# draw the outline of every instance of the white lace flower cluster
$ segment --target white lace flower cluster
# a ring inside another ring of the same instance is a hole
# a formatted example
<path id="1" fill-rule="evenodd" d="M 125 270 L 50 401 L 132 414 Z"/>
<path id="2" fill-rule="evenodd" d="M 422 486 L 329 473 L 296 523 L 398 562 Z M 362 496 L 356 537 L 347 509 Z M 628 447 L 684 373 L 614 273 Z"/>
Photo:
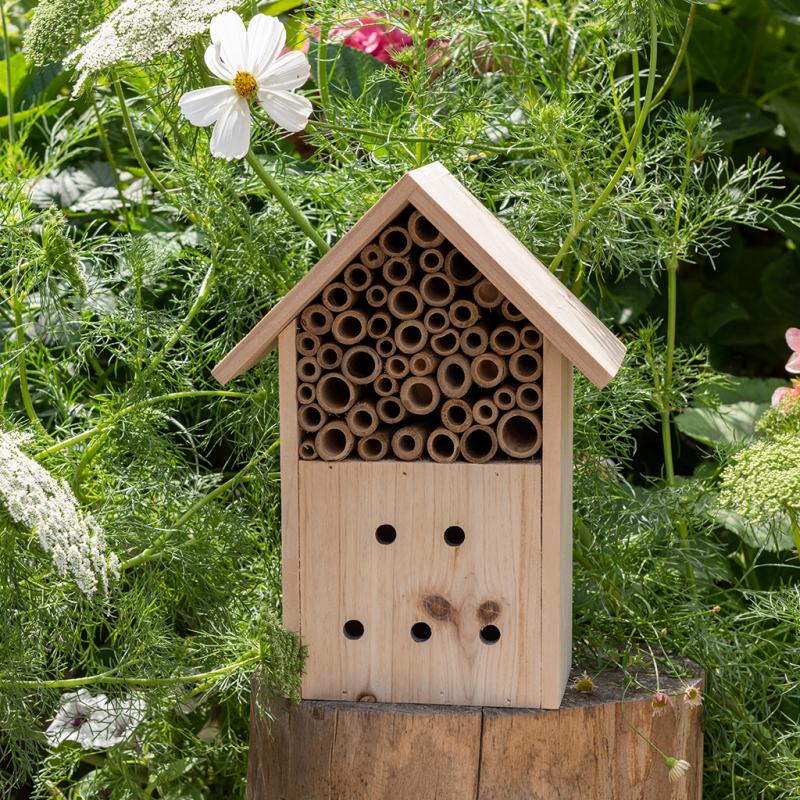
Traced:
<path id="1" fill-rule="evenodd" d="M 107 551 L 103 531 L 93 517 L 81 510 L 71 490 L 20 449 L 23 438 L 17 434 L 0 431 L 0 502 L 12 520 L 35 534 L 42 549 L 49 554 L 58 573 L 65 577 L 72 577 L 82 592 L 90 596 L 97 590 L 99 582 L 107 591 L 109 572 L 118 578 L 118 561 L 115 555 Z"/>
<path id="2" fill-rule="evenodd" d="M 110 699 L 104 694 L 93 695 L 84 687 L 77 691 L 67 693 L 62 696 L 62 704 L 45 733 L 51 746 L 56 747 L 66 741 L 74 741 L 85 749 L 107 749 L 128 740 L 144 717 L 146 708 L 143 700 L 132 696 L 121 698 Z"/>
<path id="3" fill-rule="evenodd" d="M 145 64 L 158 54 L 182 49 L 188 46 L 192 37 L 207 30 L 212 17 L 238 5 L 237 0 L 173 0 L 169 3 L 162 0 L 124 0 L 105 20 L 90 33 L 86 42 L 71 53 L 65 60 L 66 65 L 76 69 L 78 76 L 73 93 L 78 94 L 90 77 L 120 63 Z"/>

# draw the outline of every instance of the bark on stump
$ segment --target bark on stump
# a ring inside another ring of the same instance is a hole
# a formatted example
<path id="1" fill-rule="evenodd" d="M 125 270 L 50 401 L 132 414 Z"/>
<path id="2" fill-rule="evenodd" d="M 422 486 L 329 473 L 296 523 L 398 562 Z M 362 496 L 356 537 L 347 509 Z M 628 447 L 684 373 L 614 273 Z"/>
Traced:
<path id="1" fill-rule="evenodd" d="M 656 684 L 652 675 L 637 676 L 645 688 L 625 688 L 622 674 L 611 672 L 601 676 L 591 694 L 578 694 L 570 684 L 560 710 L 539 710 L 321 701 L 304 701 L 297 706 L 281 702 L 272 704 L 273 720 L 252 712 L 248 800 L 699 800 L 702 796 L 702 709 L 690 707 L 676 697 L 674 709 L 654 718 L 650 701 Z M 629 727 L 629 722 L 668 754 L 691 762 L 686 776 L 671 784 L 662 758 Z M 679 692 L 682 683 L 661 677 L 661 691 Z"/>

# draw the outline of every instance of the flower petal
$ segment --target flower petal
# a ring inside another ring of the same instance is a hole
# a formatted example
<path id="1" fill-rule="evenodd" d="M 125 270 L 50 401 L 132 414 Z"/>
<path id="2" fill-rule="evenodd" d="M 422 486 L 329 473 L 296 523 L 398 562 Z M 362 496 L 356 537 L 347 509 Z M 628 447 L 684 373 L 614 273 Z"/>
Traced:
<path id="1" fill-rule="evenodd" d="M 800 352 L 800 329 L 792 327 L 786 330 L 785 336 L 786 342 L 792 351 L 796 352 Z"/>
<path id="2" fill-rule="evenodd" d="M 250 21 L 247 31 L 247 63 L 248 71 L 258 80 L 260 75 L 271 66 L 284 47 L 286 39 L 286 33 L 284 25 L 275 17 L 269 17 L 263 14 L 257 14 Z"/>
<path id="3" fill-rule="evenodd" d="M 279 126 L 290 132 L 297 132 L 305 128 L 313 108 L 311 102 L 305 97 L 286 91 L 277 91 L 261 90 L 258 94 L 259 101 L 266 112 Z"/>
<path id="4" fill-rule="evenodd" d="M 310 66 L 307 56 L 299 51 L 290 51 L 278 59 L 258 77 L 259 86 L 268 91 L 290 90 L 300 88 L 308 79 L 310 75 Z"/>
<path id="5" fill-rule="evenodd" d="M 776 408 L 790 391 L 788 387 L 778 387 L 773 393 L 771 399 L 771 405 Z"/>
<path id="6" fill-rule="evenodd" d="M 215 127 L 211 139 L 210 147 L 212 155 L 230 160 L 243 158 L 248 152 L 250 140 L 250 110 L 246 101 L 242 97 L 238 97 L 224 109 Z"/>
<path id="7" fill-rule="evenodd" d="M 227 11 L 216 16 L 211 20 L 210 31 L 212 43 L 219 45 L 219 56 L 227 67 L 235 72 L 241 70 L 246 70 L 247 58 L 247 38 L 245 26 L 239 15 L 233 11 Z"/>
<path id="8" fill-rule="evenodd" d="M 229 103 L 238 96 L 233 86 L 226 85 L 202 88 L 185 93 L 179 100 L 179 107 L 184 116 L 194 125 L 204 127 L 212 124 L 218 120 Z"/>
<path id="9" fill-rule="evenodd" d="M 786 363 L 785 368 L 787 372 L 795 374 L 800 374 L 800 351 L 795 351 Z"/>
<path id="10" fill-rule="evenodd" d="M 212 43 L 205 51 L 205 62 L 207 67 L 212 74 L 221 79 L 228 81 L 232 81 L 236 73 L 222 60 L 221 53 L 221 45 Z"/>

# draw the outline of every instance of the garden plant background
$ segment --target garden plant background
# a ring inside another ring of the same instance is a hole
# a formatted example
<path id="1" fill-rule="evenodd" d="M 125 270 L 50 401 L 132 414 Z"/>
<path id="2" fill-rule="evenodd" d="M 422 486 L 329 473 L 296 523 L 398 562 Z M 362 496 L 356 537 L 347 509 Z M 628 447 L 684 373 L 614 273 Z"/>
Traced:
<path id="1" fill-rule="evenodd" d="M 280 625 L 277 391 L 274 358 L 224 389 L 210 377 L 210 368 L 367 208 L 406 170 L 438 158 L 493 210 L 546 265 L 624 338 L 630 352 L 618 378 L 601 394 L 577 378 L 575 438 L 575 665 L 592 676 L 612 666 L 680 671 L 678 656 L 692 658 L 707 670 L 705 798 L 800 798 L 800 406 L 793 391 L 772 393 L 788 386 L 786 329 L 800 324 L 800 200 L 795 192 L 800 149 L 800 1 L 726 0 L 722 3 L 507 0 L 410 3 L 190 0 L 3 0 L 0 87 L 0 791 L 1 797 L 226 798 L 243 794 L 250 681 L 256 673 L 271 690 L 296 695 L 303 652 Z M 184 92 L 218 82 L 203 63 L 211 17 L 230 9 L 282 17 L 289 48 L 307 52 L 312 76 L 300 91 L 314 107 L 305 131 L 289 134 L 253 105 L 252 152 L 245 161 L 212 157 L 207 130 L 190 125 L 177 104 Z"/>

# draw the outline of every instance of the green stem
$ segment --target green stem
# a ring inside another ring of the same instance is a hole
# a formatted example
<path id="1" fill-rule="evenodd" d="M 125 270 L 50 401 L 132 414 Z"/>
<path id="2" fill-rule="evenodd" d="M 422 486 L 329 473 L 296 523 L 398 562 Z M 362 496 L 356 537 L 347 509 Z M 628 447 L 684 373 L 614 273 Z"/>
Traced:
<path id="1" fill-rule="evenodd" d="M 583 217 L 570 228 L 558 252 L 548 267 L 552 272 L 556 272 L 567 253 L 571 250 L 577 238 L 589 222 L 603 206 L 624 174 L 636 150 L 652 105 L 657 64 L 658 34 L 657 18 L 654 7 L 654 0 L 649 1 L 650 30 L 648 78 L 643 105 L 622 160 L 606 186 Z"/>
<path id="2" fill-rule="evenodd" d="M 289 196 L 275 180 L 265 169 L 251 148 L 247 154 L 246 158 L 251 167 L 267 188 L 283 206 L 289 216 L 316 246 L 319 251 L 323 254 L 327 253 L 330 247 L 311 224 L 306 216 L 293 202 Z"/>
<path id="3" fill-rule="evenodd" d="M 25 351 L 25 327 L 22 312 L 22 301 L 14 295 L 11 299 L 15 324 L 15 334 L 17 345 L 19 351 L 17 360 L 19 376 L 20 393 L 25 410 L 32 424 L 39 430 L 43 429 L 34 408 L 29 388 L 26 356 Z"/>
<path id="4" fill-rule="evenodd" d="M 16 136 L 14 118 L 13 87 L 10 40 L 8 35 L 6 11 L 2 2 L 0 2 L 0 20 L 2 23 L 2 32 L 5 62 L 8 130 L 8 140 L 10 145 L 15 144 Z"/>
<path id="5" fill-rule="evenodd" d="M 36 456 L 37 461 L 87 440 L 110 427 L 127 415 L 147 407 L 174 400 L 197 397 L 245 398 L 249 395 L 240 392 L 224 390 L 198 390 L 196 391 L 185 391 L 166 394 L 136 402 L 112 415 L 106 420 L 88 430 L 57 443 L 39 452 Z"/>
<path id="6" fill-rule="evenodd" d="M 317 85 L 320 97 L 320 103 L 323 110 L 329 117 L 333 116 L 332 112 L 333 110 L 330 101 L 327 58 L 327 41 L 330 30 L 330 24 L 326 21 L 320 28 L 317 52 Z"/>
<path id="7" fill-rule="evenodd" d="M 415 98 L 417 106 L 417 116 L 416 125 L 417 133 L 424 134 L 426 125 L 423 104 L 423 100 L 426 96 L 429 75 L 428 64 L 428 47 L 427 43 L 429 38 L 434 8 L 434 0 L 426 0 L 421 32 L 418 28 L 415 45 L 416 57 L 416 85 Z M 417 166 L 421 166 L 426 163 L 428 156 L 428 144 L 422 134 L 416 146 L 416 156 Z"/>
<path id="8" fill-rule="evenodd" d="M 109 141 L 94 91 L 91 91 L 91 99 L 92 107 L 96 121 L 98 134 L 107 161 L 111 169 L 114 182 L 120 201 L 127 226 L 130 232 L 132 221 L 128 207 L 114 154 Z"/>
<path id="9" fill-rule="evenodd" d="M 663 98 L 677 75 L 681 62 L 685 59 L 694 24 L 697 11 L 697 4 L 691 3 L 682 39 L 671 69 L 662 86 L 653 99 L 653 105 L 658 104 Z"/>

